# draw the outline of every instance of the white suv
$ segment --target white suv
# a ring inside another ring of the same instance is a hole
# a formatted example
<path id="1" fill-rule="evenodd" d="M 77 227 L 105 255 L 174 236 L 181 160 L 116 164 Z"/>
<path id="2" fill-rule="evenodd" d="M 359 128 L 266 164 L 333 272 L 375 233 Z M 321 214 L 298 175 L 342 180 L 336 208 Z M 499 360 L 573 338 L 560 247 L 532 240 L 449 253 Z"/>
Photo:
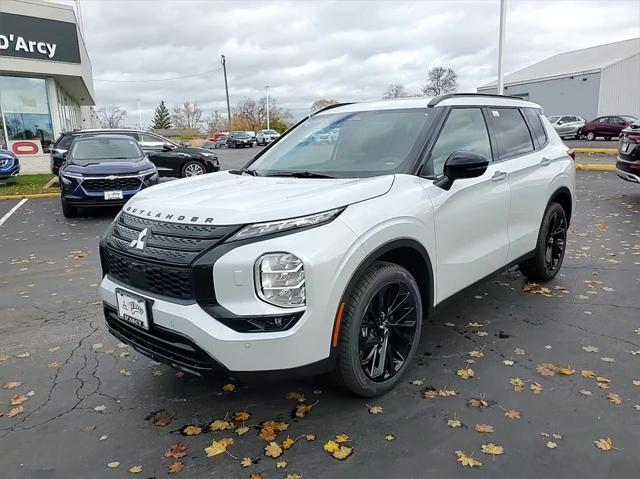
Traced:
<path id="1" fill-rule="evenodd" d="M 142 191 L 127 203 L 101 240 L 101 257 L 104 273 L 101 290 L 107 324 L 111 333 L 149 357 L 196 374 L 221 367 L 231 371 L 266 371 L 301 368 L 312 374 L 333 370 L 345 386 L 356 395 L 375 396 L 390 390 L 408 367 L 418 346 L 423 318 L 430 317 L 444 300 L 491 274 L 516 263 L 531 280 L 546 281 L 556 276 L 564 258 L 568 225 L 575 202 L 575 170 L 571 151 L 564 145 L 538 105 L 510 97 L 456 93 L 430 99 L 408 99 L 332 105 L 303 120 L 258 154 L 248 167 L 162 184 Z M 335 142 L 320 143 L 308 140 L 315 131 L 338 131 Z"/>

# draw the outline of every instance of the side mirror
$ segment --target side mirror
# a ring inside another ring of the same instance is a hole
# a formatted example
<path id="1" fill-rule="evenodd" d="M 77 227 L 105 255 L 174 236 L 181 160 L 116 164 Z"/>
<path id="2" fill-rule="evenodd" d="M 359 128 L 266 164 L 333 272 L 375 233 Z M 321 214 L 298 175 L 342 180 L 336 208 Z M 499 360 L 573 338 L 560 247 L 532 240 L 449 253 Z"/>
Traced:
<path id="1" fill-rule="evenodd" d="M 435 185 L 445 190 L 449 190 L 455 180 L 473 178 L 479 177 L 484 174 L 490 162 L 481 155 L 465 151 L 456 151 L 451 154 L 445 162 L 443 176 L 434 181 Z"/>
<path id="2" fill-rule="evenodd" d="M 68 155 L 68 151 L 66 151 L 62 153 L 61 156 L 62 158 L 66 160 Z"/>
<path id="3" fill-rule="evenodd" d="M 561 125 L 565 123 L 563 121 L 559 121 L 558 120 L 557 125 Z"/>
<path id="4" fill-rule="evenodd" d="M 163 146 L 163 151 L 170 151 L 174 149 L 174 146 L 172 144 L 168 143 L 164 143 Z"/>

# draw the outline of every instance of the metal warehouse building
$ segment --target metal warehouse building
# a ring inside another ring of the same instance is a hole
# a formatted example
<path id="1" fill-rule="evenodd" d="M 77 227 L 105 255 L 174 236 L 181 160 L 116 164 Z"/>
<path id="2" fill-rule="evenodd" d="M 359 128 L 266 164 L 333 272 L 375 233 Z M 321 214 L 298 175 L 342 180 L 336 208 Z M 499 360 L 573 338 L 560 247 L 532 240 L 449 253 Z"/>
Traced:
<path id="1" fill-rule="evenodd" d="M 555 55 L 504 77 L 504 94 L 521 97 L 539 104 L 543 107 L 547 115 L 576 114 L 590 120 L 598 116 L 609 114 L 626 114 L 640 117 L 640 38 L 627 40 Z M 476 90 L 481 93 L 497 93 L 497 80 Z"/>
<path id="2" fill-rule="evenodd" d="M 91 66 L 81 31 L 77 27 L 76 17 L 72 6 L 38 0 L 0 0 L 0 145 L 23 157 L 23 165 L 42 158 L 61 131 L 83 128 L 89 128 L 96 125 L 93 79 Z"/>

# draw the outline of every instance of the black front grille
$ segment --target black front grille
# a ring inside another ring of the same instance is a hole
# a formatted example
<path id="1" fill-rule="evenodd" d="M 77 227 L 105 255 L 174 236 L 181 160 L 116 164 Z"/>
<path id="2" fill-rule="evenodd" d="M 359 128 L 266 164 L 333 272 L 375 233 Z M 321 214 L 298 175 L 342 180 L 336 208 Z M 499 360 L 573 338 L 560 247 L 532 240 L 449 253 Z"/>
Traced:
<path id="1" fill-rule="evenodd" d="M 87 191 L 98 191 L 121 190 L 127 190 L 138 189 L 141 184 L 141 178 L 135 177 L 128 177 L 126 178 L 113 178 L 115 179 L 103 178 L 87 179 L 82 182 L 82 187 Z"/>
<path id="2" fill-rule="evenodd" d="M 126 285 L 155 294 L 180 299 L 197 299 L 204 294 L 197 294 L 195 275 L 202 273 L 201 279 L 198 283 L 199 291 L 207 291 L 207 297 L 213 297 L 213 284 L 211 268 L 203 274 L 202 269 L 197 270 L 192 265 L 200 255 L 224 241 L 228 236 L 238 230 L 239 225 L 223 226 L 173 223 L 138 217 L 127 213 L 122 213 L 106 239 L 102 253 L 105 272 Z M 143 249 L 136 248 L 139 237 L 144 244 Z"/>
<path id="3" fill-rule="evenodd" d="M 180 334 L 165 329 L 151 323 L 148 331 L 129 324 L 118 318 L 116 310 L 105 304 L 104 311 L 109 331 L 122 341 L 129 344 L 142 353 L 157 361 L 181 368 L 193 373 L 199 374 L 204 372 L 224 369 L 220 365 L 190 339 Z"/>

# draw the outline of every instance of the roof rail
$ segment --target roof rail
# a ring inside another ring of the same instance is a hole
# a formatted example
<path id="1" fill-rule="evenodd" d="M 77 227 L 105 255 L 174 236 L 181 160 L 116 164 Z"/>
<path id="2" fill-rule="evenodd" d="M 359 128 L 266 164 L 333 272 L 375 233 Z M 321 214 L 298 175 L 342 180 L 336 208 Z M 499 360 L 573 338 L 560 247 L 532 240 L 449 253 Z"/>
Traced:
<path id="1" fill-rule="evenodd" d="M 332 104 L 331 104 L 321 108 L 313 112 L 309 115 L 307 116 L 310 117 L 316 115 L 317 113 L 338 107 L 352 104 L 354 102 L 340 102 Z"/>
<path id="2" fill-rule="evenodd" d="M 474 97 L 492 97 L 512 99 L 523 100 L 521 97 L 494 94 L 476 93 L 450 93 L 436 96 L 430 100 L 427 106 L 430 107 L 435 107 L 441 102 L 450 98 L 457 97 L 467 97 L 465 96 Z"/>

